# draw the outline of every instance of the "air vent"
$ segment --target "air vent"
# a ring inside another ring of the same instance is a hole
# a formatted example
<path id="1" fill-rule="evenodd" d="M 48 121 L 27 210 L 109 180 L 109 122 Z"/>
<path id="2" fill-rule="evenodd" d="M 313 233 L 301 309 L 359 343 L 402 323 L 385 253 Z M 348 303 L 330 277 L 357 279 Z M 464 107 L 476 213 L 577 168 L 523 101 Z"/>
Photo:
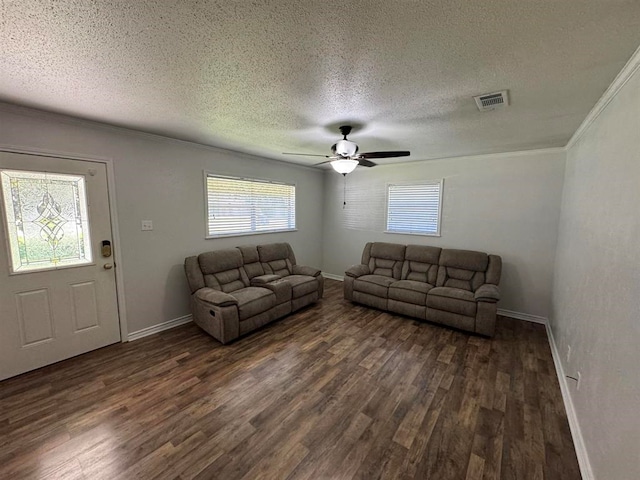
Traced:
<path id="1" fill-rule="evenodd" d="M 508 105 L 508 90 L 503 90 L 503 91 L 486 94 L 474 97 L 477 106 L 480 111 L 490 111 L 499 108 L 501 108 Z"/>

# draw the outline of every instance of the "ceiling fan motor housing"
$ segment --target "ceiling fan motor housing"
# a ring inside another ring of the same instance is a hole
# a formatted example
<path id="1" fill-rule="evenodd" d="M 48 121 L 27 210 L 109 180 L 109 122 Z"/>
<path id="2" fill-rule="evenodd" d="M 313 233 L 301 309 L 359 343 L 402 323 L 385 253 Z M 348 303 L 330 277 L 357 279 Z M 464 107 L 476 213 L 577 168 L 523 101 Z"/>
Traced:
<path id="1" fill-rule="evenodd" d="M 357 154 L 358 149 L 358 145 L 355 143 L 345 139 L 344 139 L 337 142 L 332 148 L 333 153 L 338 155 L 342 157 L 351 157 Z"/>

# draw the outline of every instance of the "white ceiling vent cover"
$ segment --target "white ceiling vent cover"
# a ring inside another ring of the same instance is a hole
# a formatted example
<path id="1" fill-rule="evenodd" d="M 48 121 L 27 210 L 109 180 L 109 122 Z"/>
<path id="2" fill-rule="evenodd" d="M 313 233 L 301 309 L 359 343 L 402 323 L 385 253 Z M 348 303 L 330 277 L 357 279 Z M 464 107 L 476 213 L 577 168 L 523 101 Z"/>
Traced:
<path id="1" fill-rule="evenodd" d="M 508 91 L 506 90 L 501 91 L 477 96 L 473 97 L 480 111 L 489 111 L 507 106 L 509 105 L 508 96 Z"/>

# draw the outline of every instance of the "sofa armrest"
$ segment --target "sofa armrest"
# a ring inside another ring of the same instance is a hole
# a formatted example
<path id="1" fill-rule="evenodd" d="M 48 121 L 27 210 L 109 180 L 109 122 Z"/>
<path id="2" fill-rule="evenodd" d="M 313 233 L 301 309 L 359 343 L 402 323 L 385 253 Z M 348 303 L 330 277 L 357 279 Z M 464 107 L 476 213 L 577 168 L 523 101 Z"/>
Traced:
<path id="1" fill-rule="evenodd" d="M 267 275 L 262 275 L 252 278 L 250 282 L 251 286 L 265 286 L 266 283 L 272 282 L 281 278 L 283 278 L 279 275 L 273 274 L 265 274 Z"/>
<path id="2" fill-rule="evenodd" d="M 352 277 L 357 278 L 361 276 L 366 275 L 370 273 L 369 267 L 368 266 L 363 264 L 358 264 L 360 265 L 354 265 L 348 268 L 345 272 L 346 275 Z"/>
<path id="3" fill-rule="evenodd" d="M 305 275 L 315 277 L 319 276 L 321 274 L 321 270 L 312 267 L 300 265 L 295 264 L 297 265 L 293 265 L 292 272 L 296 275 Z"/>
<path id="4" fill-rule="evenodd" d="M 215 306 L 221 307 L 237 305 L 238 304 L 238 300 L 230 294 L 219 291 L 211 288 L 206 287 L 202 288 L 195 292 L 194 296 L 199 300 Z"/>
<path id="5" fill-rule="evenodd" d="M 500 299 L 500 293 L 499 289 L 496 285 L 490 284 L 483 284 L 476 290 L 474 296 L 476 301 L 480 301 L 492 303 L 497 303 Z"/>

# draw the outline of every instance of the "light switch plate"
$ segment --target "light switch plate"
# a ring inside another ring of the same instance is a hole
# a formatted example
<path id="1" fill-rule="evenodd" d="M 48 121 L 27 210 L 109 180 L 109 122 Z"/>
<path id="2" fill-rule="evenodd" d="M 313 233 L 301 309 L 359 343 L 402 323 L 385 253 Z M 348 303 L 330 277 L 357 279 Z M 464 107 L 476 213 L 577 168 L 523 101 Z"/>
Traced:
<path id="1" fill-rule="evenodd" d="M 153 230 L 153 225 L 151 220 L 142 220 L 141 225 L 141 230 L 144 231 L 149 231 Z"/>

